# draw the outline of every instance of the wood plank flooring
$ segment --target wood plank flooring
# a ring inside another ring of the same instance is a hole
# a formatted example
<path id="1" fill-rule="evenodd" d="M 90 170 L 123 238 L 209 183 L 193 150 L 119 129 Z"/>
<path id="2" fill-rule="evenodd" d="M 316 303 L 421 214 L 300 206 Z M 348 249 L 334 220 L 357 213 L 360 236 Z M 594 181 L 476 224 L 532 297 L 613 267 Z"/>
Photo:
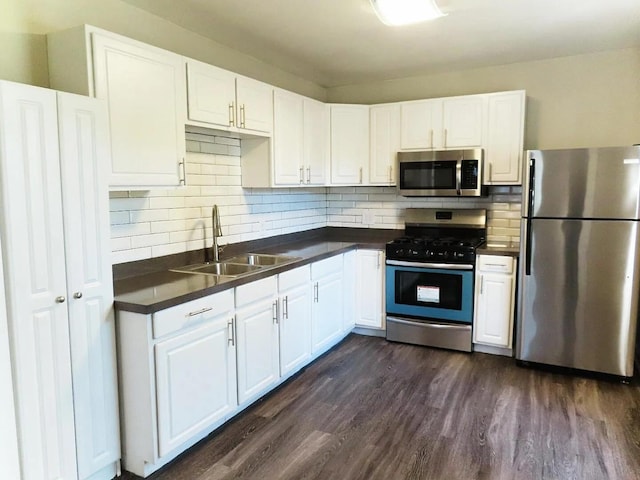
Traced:
<path id="1" fill-rule="evenodd" d="M 155 480 L 299 479 L 376 480 L 427 479 L 532 479 L 627 480 L 640 479 L 640 385 L 636 380 L 630 385 L 545 372 L 516 366 L 513 359 L 476 353 L 468 354 L 386 342 L 378 338 L 350 335 L 342 344 L 310 366 L 306 370 L 151 477 Z M 137 478 L 127 473 L 125 480 Z"/>

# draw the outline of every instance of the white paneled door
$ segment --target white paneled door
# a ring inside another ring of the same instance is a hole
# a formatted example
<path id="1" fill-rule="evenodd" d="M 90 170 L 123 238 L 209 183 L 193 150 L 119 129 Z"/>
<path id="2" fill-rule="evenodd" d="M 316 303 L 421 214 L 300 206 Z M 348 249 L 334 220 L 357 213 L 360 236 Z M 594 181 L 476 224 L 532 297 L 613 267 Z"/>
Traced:
<path id="1" fill-rule="evenodd" d="M 22 85 L 3 82 L 0 86 L 2 134 L 2 169 L 3 237 L 5 276 L 14 350 L 14 368 L 20 442 L 22 446 L 21 459 L 23 480 L 72 479 L 77 477 L 67 303 L 62 208 L 55 92 Z"/>
<path id="2" fill-rule="evenodd" d="M 120 456 L 118 417 L 118 405 L 115 348 L 115 331 L 113 305 L 112 269 L 109 255 L 104 253 L 110 250 L 110 228 L 107 216 L 101 212 L 108 212 L 108 192 L 106 180 L 109 173 L 109 148 L 106 103 L 86 97 L 58 92 L 58 116 L 63 205 L 63 214 L 69 319 L 70 344 L 72 361 L 73 393 L 79 478 L 83 479 L 118 460 Z"/>

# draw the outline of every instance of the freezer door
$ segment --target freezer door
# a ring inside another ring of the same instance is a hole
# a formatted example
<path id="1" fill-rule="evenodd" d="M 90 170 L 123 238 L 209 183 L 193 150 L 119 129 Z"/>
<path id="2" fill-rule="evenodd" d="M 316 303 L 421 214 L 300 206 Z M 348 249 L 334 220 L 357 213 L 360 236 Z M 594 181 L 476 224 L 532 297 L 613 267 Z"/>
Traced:
<path id="1" fill-rule="evenodd" d="M 609 147 L 594 149 L 536 150 L 528 152 L 528 161 L 525 165 L 524 173 L 525 177 L 523 209 L 524 216 L 531 217 L 640 219 L 640 147 Z"/>
<path id="2" fill-rule="evenodd" d="M 516 357 L 521 360 L 631 377 L 633 373 L 633 362 L 638 306 L 638 295 L 640 262 L 638 256 L 640 246 L 639 223 L 634 221 L 568 220 L 535 219 L 523 221 L 523 253 L 530 261 L 520 273 L 521 296 L 519 306 Z M 525 235 L 530 225 L 529 236 Z"/>

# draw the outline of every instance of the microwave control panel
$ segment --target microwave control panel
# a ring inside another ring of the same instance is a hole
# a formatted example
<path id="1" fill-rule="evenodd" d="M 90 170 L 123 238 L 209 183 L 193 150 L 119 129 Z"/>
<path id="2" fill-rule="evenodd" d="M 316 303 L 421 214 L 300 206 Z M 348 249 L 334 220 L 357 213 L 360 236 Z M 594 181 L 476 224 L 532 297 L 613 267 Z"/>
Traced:
<path id="1" fill-rule="evenodd" d="M 462 160 L 461 165 L 461 189 L 478 189 L 479 171 L 478 167 L 479 161 L 477 160 Z"/>

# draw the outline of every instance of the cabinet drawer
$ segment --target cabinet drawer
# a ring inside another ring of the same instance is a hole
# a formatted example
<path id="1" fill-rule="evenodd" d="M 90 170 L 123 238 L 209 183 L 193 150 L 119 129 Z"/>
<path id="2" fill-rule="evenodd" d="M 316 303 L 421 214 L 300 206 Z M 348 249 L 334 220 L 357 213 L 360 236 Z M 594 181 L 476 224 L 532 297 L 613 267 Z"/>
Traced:
<path id="1" fill-rule="evenodd" d="M 280 292 L 305 285 L 309 283 L 311 278 L 310 265 L 305 265 L 305 266 L 294 269 L 280 274 L 278 280 L 278 287 Z"/>
<path id="2" fill-rule="evenodd" d="M 484 272 L 491 272 L 512 273 L 514 270 L 515 258 L 508 256 L 484 255 L 480 255 L 478 258 L 478 270 Z"/>
<path id="3" fill-rule="evenodd" d="M 237 308 L 239 308 L 264 299 L 275 297 L 277 292 L 277 279 L 275 275 L 237 287 L 236 288 L 236 294 L 235 303 Z"/>
<path id="4" fill-rule="evenodd" d="M 153 337 L 158 338 L 201 323 L 214 316 L 233 310 L 234 306 L 234 292 L 232 288 L 228 290 L 166 309 L 153 314 L 152 320 L 153 330 Z"/>
<path id="5" fill-rule="evenodd" d="M 341 272 L 343 267 L 343 255 L 341 254 L 313 263 L 311 267 L 312 279 L 316 279 L 330 274 Z"/>

